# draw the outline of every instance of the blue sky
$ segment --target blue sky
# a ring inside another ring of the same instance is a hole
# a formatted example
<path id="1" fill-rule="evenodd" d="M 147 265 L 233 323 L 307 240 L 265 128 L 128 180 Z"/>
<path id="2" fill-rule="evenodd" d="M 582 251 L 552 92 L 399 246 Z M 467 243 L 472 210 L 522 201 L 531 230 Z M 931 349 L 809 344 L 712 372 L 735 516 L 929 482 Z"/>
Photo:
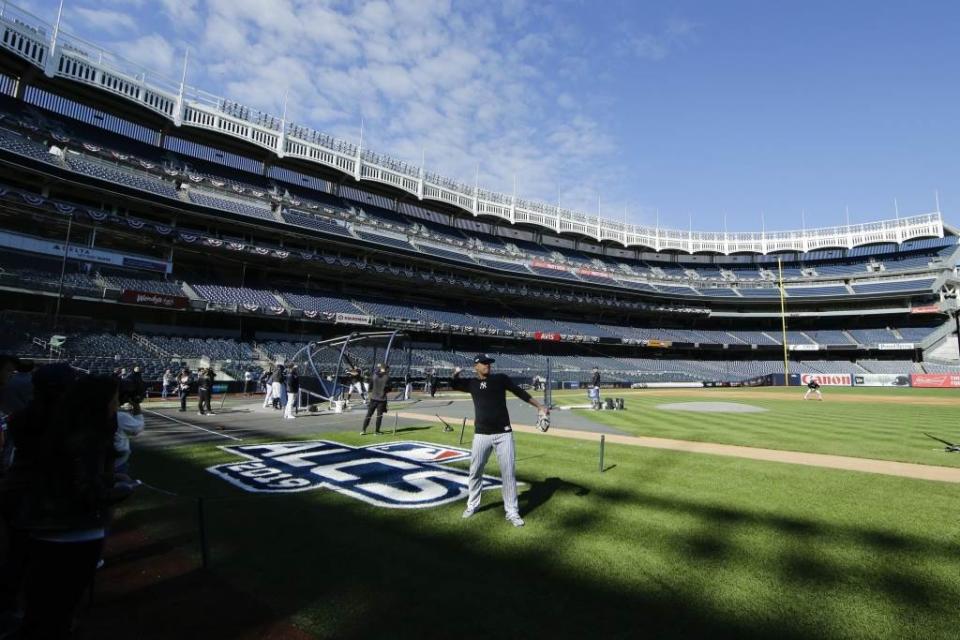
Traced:
<path id="1" fill-rule="evenodd" d="M 843 224 L 847 206 L 853 223 L 894 217 L 894 198 L 902 215 L 932 211 L 936 189 L 947 221 L 960 221 L 960 160 L 958 154 L 960 38 L 955 37 L 960 5 L 944 2 L 683 2 L 475 0 L 321 1 L 267 0 L 65 0 L 64 29 L 179 80 L 183 50 L 191 48 L 187 83 L 278 115 L 289 90 L 288 118 L 356 142 L 363 118 L 365 146 L 417 164 L 423 156 L 427 170 L 472 183 L 478 169 L 481 186 L 518 195 L 591 212 L 609 217 L 686 228 L 739 230 L 780 229 Z M 56 0 L 34 0 L 20 5 L 50 22 L 56 17 Z"/>

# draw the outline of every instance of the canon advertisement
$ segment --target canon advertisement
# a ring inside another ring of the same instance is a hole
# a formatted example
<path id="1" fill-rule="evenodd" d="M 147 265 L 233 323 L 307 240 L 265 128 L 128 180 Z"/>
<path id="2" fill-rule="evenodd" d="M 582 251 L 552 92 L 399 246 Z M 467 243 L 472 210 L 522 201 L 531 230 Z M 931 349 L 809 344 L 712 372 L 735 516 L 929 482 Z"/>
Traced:
<path id="1" fill-rule="evenodd" d="M 911 383 L 913 387 L 930 388 L 960 388 L 960 373 L 949 373 L 947 374 L 911 374 Z"/>
<path id="2" fill-rule="evenodd" d="M 852 376 L 849 374 L 801 374 L 801 384 L 806 385 L 813 379 L 822 386 L 852 386 Z"/>

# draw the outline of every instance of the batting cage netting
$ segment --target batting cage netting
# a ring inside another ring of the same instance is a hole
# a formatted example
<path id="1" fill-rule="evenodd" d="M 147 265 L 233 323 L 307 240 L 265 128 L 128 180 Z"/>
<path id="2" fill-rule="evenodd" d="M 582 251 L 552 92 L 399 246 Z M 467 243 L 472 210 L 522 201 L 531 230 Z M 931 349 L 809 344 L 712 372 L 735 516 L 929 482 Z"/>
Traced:
<path id="1" fill-rule="evenodd" d="M 379 364 L 388 365 L 393 394 L 402 393 L 411 375 L 411 353 L 408 336 L 400 331 L 383 331 L 379 332 L 360 332 L 321 341 L 311 342 L 294 354 L 289 360 L 290 364 L 296 365 L 300 374 L 301 406 L 329 403 L 331 408 L 344 406 L 333 403 L 365 400 L 370 378 Z"/>

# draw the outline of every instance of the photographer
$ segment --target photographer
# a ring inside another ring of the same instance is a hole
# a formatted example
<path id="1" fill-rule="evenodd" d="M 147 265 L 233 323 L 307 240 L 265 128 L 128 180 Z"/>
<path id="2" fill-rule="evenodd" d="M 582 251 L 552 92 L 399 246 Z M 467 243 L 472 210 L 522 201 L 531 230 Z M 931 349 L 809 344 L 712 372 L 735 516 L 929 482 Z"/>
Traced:
<path id="1" fill-rule="evenodd" d="M 213 382 L 215 375 L 211 367 L 198 370 L 198 415 L 215 415 L 211 406 L 211 398 Z"/>
<path id="2" fill-rule="evenodd" d="M 129 475 L 129 458 L 131 451 L 130 438 L 139 435 L 143 430 L 145 425 L 141 409 L 142 398 L 133 390 L 121 383 L 119 398 L 120 407 L 129 406 L 128 410 L 121 410 L 117 412 L 117 427 L 114 437 L 114 451 L 117 457 L 114 461 L 114 468 L 115 472 Z"/>
<path id="3" fill-rule="evenodd" d="M 189 371 L 187 368 L 183 368 L 177 378 L 177 387 L 180 403 L 180 407 L 179 411 L 184 412 L 186 411 L 187 398 L 189 393 L 191 381 L 191 376 Z"/>
<path id="4" fill-rule="evenodd" d="M 172 392 L 174 387 L 175 379 L 170 369 L 166 369 L 162 377 L 162 399 L 166 399 Z"/>

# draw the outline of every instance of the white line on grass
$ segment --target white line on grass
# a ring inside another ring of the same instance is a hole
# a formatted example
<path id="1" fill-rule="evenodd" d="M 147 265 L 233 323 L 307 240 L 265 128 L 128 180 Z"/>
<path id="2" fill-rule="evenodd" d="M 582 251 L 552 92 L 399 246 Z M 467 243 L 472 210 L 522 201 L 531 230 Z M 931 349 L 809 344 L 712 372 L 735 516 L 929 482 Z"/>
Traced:
<path id="1" fill-rule="evenodd" d="M 168 416 L 156 412 L 148 409 L 143 409 L 143 412 L 148 413 L 161 418 L 214 435 L 237 441 L 242 441 L 242 439 L 227 434 L 214 431 Z"/>

